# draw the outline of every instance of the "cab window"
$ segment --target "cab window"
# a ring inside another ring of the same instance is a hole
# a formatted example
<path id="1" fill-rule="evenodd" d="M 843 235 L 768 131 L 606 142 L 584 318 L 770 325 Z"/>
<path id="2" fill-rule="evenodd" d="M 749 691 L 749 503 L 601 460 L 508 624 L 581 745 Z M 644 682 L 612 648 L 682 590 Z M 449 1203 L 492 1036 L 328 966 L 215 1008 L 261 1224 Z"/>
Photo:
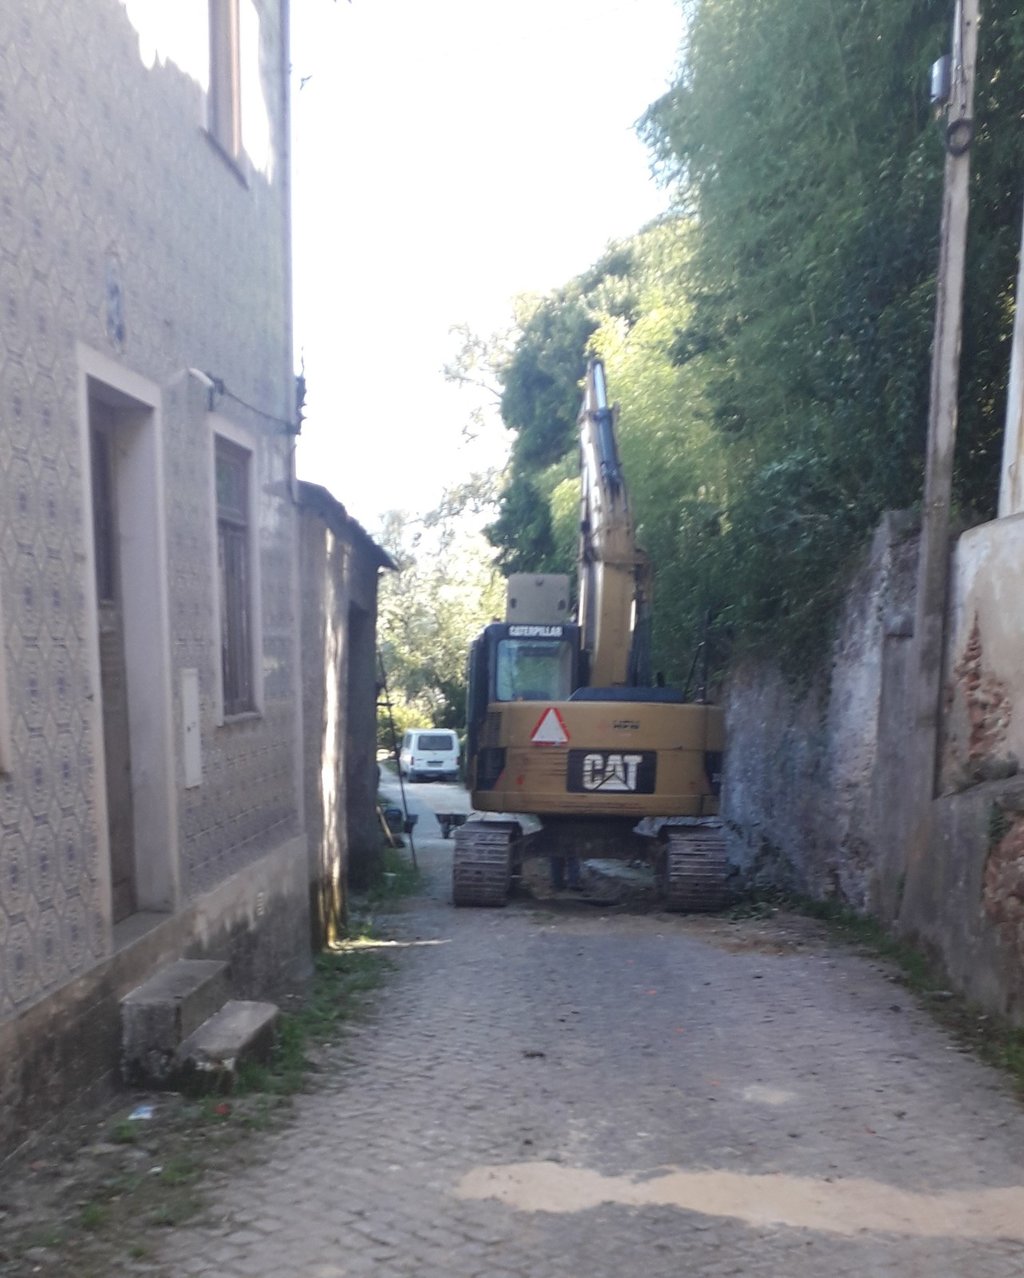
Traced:
<path id="1" fill-rule="evenodd" d="M 567 639 L 548 640 L 505 638 L 498 641 L 495 666 L 495 699 L 499 701 L 534 700 L 567 700 L 572 692 L 573 646 Z"/>

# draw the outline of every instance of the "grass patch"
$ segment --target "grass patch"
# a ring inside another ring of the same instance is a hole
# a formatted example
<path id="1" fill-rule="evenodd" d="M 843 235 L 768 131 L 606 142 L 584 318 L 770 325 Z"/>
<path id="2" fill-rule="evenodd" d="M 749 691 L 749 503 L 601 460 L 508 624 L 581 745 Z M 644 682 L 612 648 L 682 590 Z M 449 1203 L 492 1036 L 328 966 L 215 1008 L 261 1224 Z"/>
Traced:
<path id="1" fill-rule="evenodd" d="M 1010 814 L 994 802 L 990 807 L 988 819 L 988 841 L 990 851 L 996 848 L 1010 830 L 1013 823 Z"/>
<path id="2" fill-rule="evenodd" d="M 920 950 L 908 942 L 893 936 L 872 916 L 860 914 L 834 901 L 801 900 L 795 906 L 800 912 L 823 921 L 833 937 L 853 946 L 862 948 L 894 965 L 900 973 L 901 982 L 915 993 L 924 995 L 945 989 L 946 981 L 941 969 Z"/>
<path id="3" fill-rule="evenodd" d="M 143 1178 L 138 1172 L 123 1171 L 109 1177 L 101 1182 L 95 1193 L 96 1200 L 108 1202 L 116 1201 L 134 1192 L 142 1182 Z"/>
<path id="4" fill-rule="evenodd" d="M 235 1093 L 242 1096 L 255 1093 L 268 1097 L 287 1097 L 302 1088 L 309 1067 L 308 1052 L 312 1044 L 326 1044 L 338 1035 L 344 1024 L 360 1013 L 365 1005 L 366 996 L 378 987 L 392 963 L 372 948 L 371 924 L 367 924 L 338 949 L 320 954 L 315 961 L 313 985 L 305 1002 L 297 1012 L 283 1014 L 279 1019 L 276 1043 L 271 1058 L 265 1063 L 244 1063 L 238 1071 Z M 270 1121 L 270 1108 L 249 1112 L 254 1123 Z"/>
<path id="5" fill-rule="evenodd" d="M 109 1209 L 107 1205 L 96 1201 L 90 1201 L 82 1206 L 79 1215 L 79 1224 L 82 1229 L 91 1232 L 99 1230 L 106 1224 L 109 1217 Z"/>
<path id="6" fill-rule="evenodd" d="M 159 1179 L 165 1184 L 173 1186 L 189 1185 L 198 1180 L 202 1173 L 202 1167 L 198 1160 L 192 1155 L 187 1153 L 172 1157 L 162 1168 Z"/>
<path id="7" fill-rule="evenodd" d="M 67 1239 L 67 1227 L 62 1224 L 53 1224 L 29 1232 L 21 1241 L 21 1252 L 40 1248 L 56 1250 L 63 1246 Z"/>
<path id="8" fill-rule="evenodd" d="M 422 876 L 418 868 L 413 865 L 409 852 L 405 849 L 386 846 L 382 850 L 379 869 L 373 881 L 362 896 L 358 904 L 363 909 L 374 909 L 395 901 L 417 894 L 422 884 Z"/>
<path id="9" fill-rule="evenodd" d="M 108 1138 L 112 1143 L 129 1145 L 139 1143 L 139 1123 L 126 1119 L 122 1119 L 113 1126 L 108 1134 Z"/>
<path id="10" fill-rule="evenodd" d="M 166 1228 L 172 1228 L 180 1225 L 195 1217 L 203 1208 L 203 1201 L 199 1195 L 191 1193 L 174 1193 L 162 1199 L 146 1218 L 149 1225 Z"/>

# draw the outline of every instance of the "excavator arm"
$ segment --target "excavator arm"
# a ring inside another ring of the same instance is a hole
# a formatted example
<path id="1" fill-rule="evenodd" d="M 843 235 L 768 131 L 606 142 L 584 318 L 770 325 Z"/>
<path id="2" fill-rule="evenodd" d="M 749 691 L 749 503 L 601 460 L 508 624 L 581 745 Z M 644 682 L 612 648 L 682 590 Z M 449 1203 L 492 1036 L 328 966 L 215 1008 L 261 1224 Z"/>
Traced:
<path id="1" fill-rule="evenodd" d="M 617 410 L 608 405 L 603 362 L 596 358 L 589 360 L 578 426 L 581 452 L 581 503 L 579 561 L 579 613 L 583 648 L 589 658 L 589 685 L 608 688 L 634 686 L 647 681 L 646 652 L 650 605 L 651 572 L 648 559 L 636 542 L 634 525 L 618 453 L 616 437 Z"/>

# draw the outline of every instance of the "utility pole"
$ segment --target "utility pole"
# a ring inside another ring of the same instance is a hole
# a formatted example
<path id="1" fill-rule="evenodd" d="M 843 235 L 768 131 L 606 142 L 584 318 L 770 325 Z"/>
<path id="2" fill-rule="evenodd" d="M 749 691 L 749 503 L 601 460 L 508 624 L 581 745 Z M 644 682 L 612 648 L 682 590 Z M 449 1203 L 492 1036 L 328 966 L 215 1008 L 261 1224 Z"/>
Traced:
<path id="1" fill-rule="evenodd" d="M 1024 230 L 1022 230 L 1015 300 L 1015 311 L 1004 436 L 1004 447 L 998 511 L 999 519 L 1022 512 L 1024 508 L 1024 476 L 1021 465 L 1024 442 Z"/>
<path id="2" fill-rule="evenodd" d="M 950 551 L 950 517 L 957 410 L 969 200 L 970 155 L 974 132 L 973 112 L 980 0 L 956 0 L 951 55 L 933 68 L 933 101 L 944 106 L 946 154 L 925 471 L 924 501 L 918 567 L 914 639 L 916 651 L 911 785 L 917 801 L 913 819 L 916 828 L 909 852 L 913 861 L 927 855 L 928 813 L 936 789 L 941 686 L 945 643 Z"/>

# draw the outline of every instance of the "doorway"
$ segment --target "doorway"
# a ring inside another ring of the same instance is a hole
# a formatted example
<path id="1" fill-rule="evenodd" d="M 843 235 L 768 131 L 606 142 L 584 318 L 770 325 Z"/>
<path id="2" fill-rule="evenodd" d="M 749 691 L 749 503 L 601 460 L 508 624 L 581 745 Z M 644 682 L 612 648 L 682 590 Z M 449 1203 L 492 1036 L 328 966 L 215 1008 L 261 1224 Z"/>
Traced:
<path id="1" fill-rule="evenodd" d="M 117 485 L 118 440 L 114 408 L 91 397 L 89 415 L 97 629 L 111 883 L 112 921 L 116 924 L 138 910 L 135 860 L 129 706 L 125 646 L 124 606 Z"/>
<path id="2" fill-rule="evenodd" d="M 83 373 L 81 384 L 82 461 L 88 485 L 83 521 L 90 553 L 86 579 L 93 693 L 91 716 L 96 761 L 94 801 L 99 823 L 97 837 L 109 872 L 111 924 L 115 926 L 133 917 L 173 910 L 178 899 L 177 825 L 174 795 L 173 712 L 171 693 L 164 494 L 158 388 L 83 347 L 78 349 Z M 114 936 L 115 947 L 136 927 Z"/>

